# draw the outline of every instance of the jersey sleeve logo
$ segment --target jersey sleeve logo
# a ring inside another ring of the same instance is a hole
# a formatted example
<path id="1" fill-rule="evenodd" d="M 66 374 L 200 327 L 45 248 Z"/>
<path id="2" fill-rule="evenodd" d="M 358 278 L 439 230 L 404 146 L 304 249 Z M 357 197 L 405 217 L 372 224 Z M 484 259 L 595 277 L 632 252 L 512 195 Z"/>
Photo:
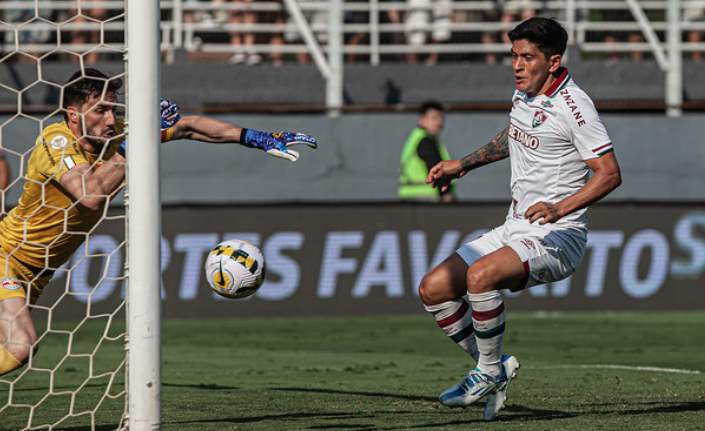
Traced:
<path id="1" fill-rule="evenodd" d="M 568 90 L 569 89 L 564 89 L 560 91 L 560 93 L 564 100 L 568 109 L 569 109 L 576 122 L 579 127 L 581 127 L 586 124 L 586 122 L 579 109 L 575 101 Z"/>
<path id="2" fill-rule="evenodd" d="M 50 145 L 53 149 L 58 150 L 65 148 L 68 144 L 68 140 L 66 136 L 60 135 L 56 135 L 58 136 L 53 137 L 50 142 Z"/>
<path id="3" fill-rule="evenodd" d="M 76 166 L 76 164 L 74 160 L 71 156 L 66 156 L 65 158 L 64 156 L 63 162 L 68 170 L 69 170 Z"/>

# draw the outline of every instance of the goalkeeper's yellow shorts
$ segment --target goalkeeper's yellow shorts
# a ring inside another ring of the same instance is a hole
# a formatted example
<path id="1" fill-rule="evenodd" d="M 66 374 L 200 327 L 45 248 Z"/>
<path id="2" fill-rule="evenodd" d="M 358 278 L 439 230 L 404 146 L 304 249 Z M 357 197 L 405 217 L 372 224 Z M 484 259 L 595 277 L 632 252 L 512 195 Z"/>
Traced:
<path id="1" fill-rule="evenodd" d="M 22 263 L 11 255 L 5 255 L 0 252 L 0 301 L 11 298 L 27 298 L 27 291 L 30 291 L 30 302 L 34 305 L 45 287 L 52 278 L 53 272 L 43 271 L 39 268 L 31 267 Z"/>

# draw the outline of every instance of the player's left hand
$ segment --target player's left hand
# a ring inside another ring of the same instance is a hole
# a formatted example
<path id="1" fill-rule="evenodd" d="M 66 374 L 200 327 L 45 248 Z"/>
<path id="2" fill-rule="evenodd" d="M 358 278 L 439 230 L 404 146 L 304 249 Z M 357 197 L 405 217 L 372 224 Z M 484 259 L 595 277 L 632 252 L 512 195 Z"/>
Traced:
<path id="1" fill-rule="evenodd" d="M 274 133 L 263 132 L 251 129 L 243 129 L 243 145 L 261 149 L 273 156 L 285 159 L 294 162 L 298 160 L 300 156 L 298 152 L 288 148 L 294 145 L 303 144 L 315 150 L 318 146 L 316 138 L 306 134 L 297 132 L 272 132 Z"/>
<path id="2" fill-rule="evenodd" d="M 525 216 L 531 224 L 538 220 L 541 225 L 555 222 L 561 218 L 560 212 L 557 206 L 553 204 L 545 202 L 538 202 L 527 209 Z"/>
<path id="3" fill-rule="evenodd" d="M 175 125 L 179 121 L 180 117 L 180 107 L 176 104 L 165 98 L 161 97 L 160 100 L 160 129 L 167 129 Z"/>

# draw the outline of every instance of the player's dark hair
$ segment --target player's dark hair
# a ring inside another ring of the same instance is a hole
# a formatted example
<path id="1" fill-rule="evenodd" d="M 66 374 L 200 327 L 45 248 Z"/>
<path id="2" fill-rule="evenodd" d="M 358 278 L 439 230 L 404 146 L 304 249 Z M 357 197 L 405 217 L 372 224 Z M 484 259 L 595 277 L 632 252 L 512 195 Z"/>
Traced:
<path id="1" fill-rule="evenodd" d="M 67 116 L 66 111 L 68 107 L 75 106 L 79 106 L 86 102 L 90 97 L 102 95 L 105 89 L 105 94 L 116 93 L 121 89 L 123 84 L 122 79 L 118 78 L 110 78 L 102 72 L 93 68 L 85 68 L 83 71 L 79 70 L 70 76 L 63 90 L 63 101 L 64 117 L 67 121 Z"/>
<path id="2" fill-rule="evenodd" d="M 554 18 L 534 17 L 520 23 L 512 30 L 508 34 L 509 39 L 513 42 L 517 40 L 527 40 L 537 45 L 538 49 L 544 54 L 547 59 L 554 55 L 563 55 L 566 49 L 568 37 L 566 30 Z"/>
<path id="3" fill-rule="evenodd" d="M 421 104 L 418 111 L 420 115 L 425 115 L 428 111 L 435 110 L 440 112 L 444 112 L 444 108 L 443 105 L 439 102 L 431 100 L 427 101 L 426 101 Z"/>

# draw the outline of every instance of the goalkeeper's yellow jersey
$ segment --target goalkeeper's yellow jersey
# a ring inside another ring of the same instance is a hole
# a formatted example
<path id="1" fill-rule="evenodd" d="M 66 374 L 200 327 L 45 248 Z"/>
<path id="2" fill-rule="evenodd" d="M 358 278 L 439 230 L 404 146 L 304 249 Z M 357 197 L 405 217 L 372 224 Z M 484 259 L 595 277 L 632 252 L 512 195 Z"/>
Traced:
<path id="1" fill-rule="evenodd" d="M 23 191 L 18 203 L 0 223 L 0 243 L 3 255 L 10 255 L 22 263 L 35 268 L 56 269 L 69 259 L 73 253 L 87 237 L 87 233 L 97 224 L 103 213 L 102 209 L 93 211 L 79 204 L 60 184 L 61 177 L 78 164 L 92 164 L 94 169 L 112 156 L 117 149 L 118 142 L 112 141 L 99 161 L 97 155 L 89 153 L 81 148 L 76 137 L 64 122 L 48 125 L 38 137 L 27 164 Z M 122 131 L 122 123 L 116 127 L 118 134 Z"/>

